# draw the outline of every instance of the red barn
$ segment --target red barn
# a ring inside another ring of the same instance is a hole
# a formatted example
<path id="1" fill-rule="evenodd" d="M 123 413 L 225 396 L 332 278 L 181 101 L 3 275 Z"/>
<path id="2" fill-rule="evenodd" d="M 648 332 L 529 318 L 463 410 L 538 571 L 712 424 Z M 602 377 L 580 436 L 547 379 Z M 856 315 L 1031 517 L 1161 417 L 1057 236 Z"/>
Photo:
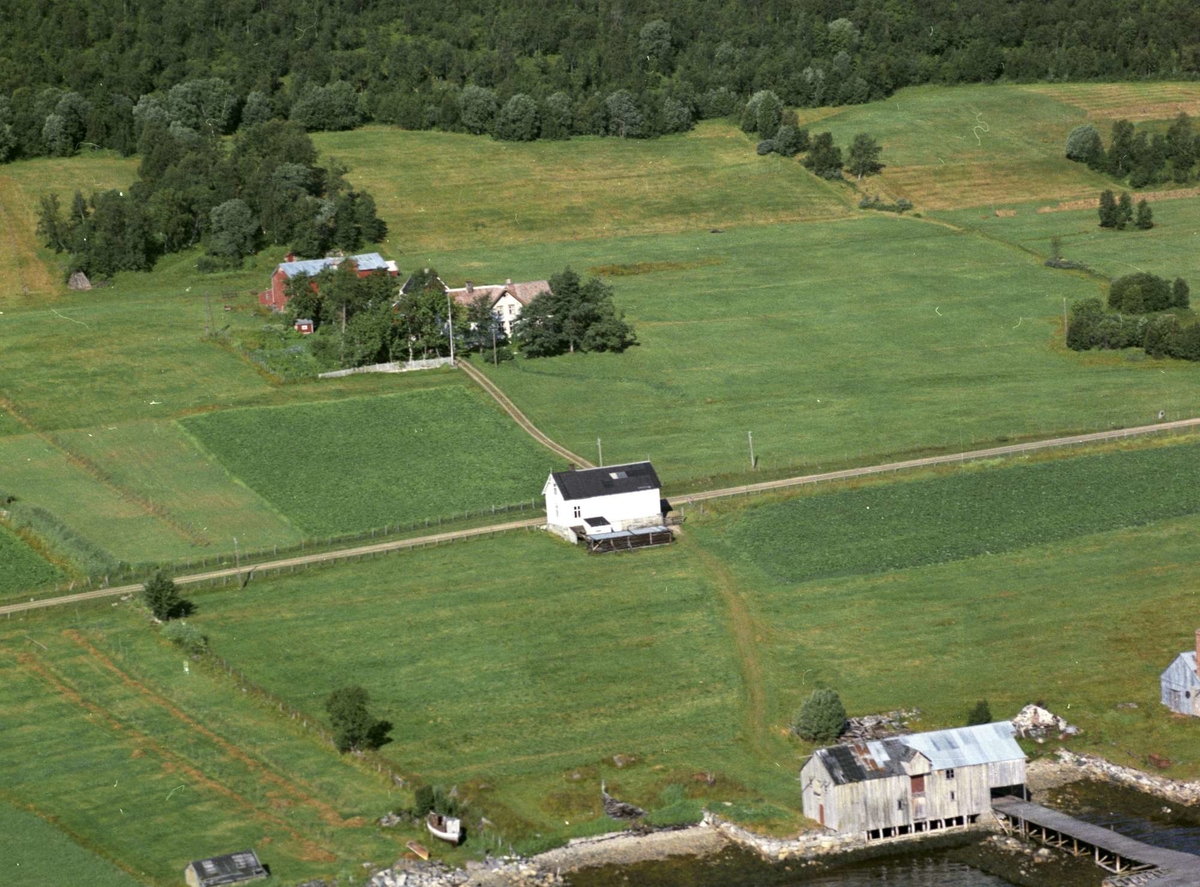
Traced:
<path id="1" fill-rule="evenodd" d="M 368 253 L 348 257 L 334 256 L 318 259 L 296 261 L 292 255 L 288 256 L 286 261 L 278 265 L 272 275 L 270 289 L 259 294 L 259 303 L 280 312 L 285 309 L 288 299 L 286 293 L 287 281 L 299 275 L 312 277 L 329 268 L 335 268 L 345 261 L 352 261 L 355 265 L 360 278 L 372 273 L 385 272 L 391 276 L 398 276 L 400 270 L 394 261 L 384 260 L 379 253 Z"/>

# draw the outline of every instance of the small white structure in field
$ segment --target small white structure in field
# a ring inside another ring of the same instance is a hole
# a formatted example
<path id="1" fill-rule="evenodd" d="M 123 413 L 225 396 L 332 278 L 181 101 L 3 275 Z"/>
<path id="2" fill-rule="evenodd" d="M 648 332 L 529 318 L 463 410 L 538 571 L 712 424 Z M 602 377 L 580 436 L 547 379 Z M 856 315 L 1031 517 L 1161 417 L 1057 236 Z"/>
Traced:
<path id="1" fill-rule="evenodd" d="M 1172 710 L 1178 713 L 1200 717 L 1200 628 L 1196 633 L 1196 650 L 1182 652 L 1161 675 L 1161 702 Z"/>
<path id="2" fill-rule="evenodd" d="M 597 540 L 631 539 L 652 530 L 661 535 L 670 533 L 663 525 L 663 513 L 660 482 L 650 461 L 588 469 L 550 473 L 543 490 L 545 501 L 548 528 L 573 542 L 581 538 Z"/>

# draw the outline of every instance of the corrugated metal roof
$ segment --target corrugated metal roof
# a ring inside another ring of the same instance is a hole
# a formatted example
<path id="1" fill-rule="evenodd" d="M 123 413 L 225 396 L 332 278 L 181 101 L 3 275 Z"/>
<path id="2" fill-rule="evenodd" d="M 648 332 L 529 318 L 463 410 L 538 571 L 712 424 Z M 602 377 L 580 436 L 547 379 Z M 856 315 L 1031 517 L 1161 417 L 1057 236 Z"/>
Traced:
<path id="1" fill-rule="evenodd" d="M 1188 651 L 1180 654 L 1162 674 L 1162 680 L 1175 687 L 1182 688 L 1193 688 L 1200 687 L 1200 678 L 1197 674 L 1196 652 Z"/>
<path id="2" fill-rule="evenodd" d="M 905 774 L 903 764 L 919 753 L 927 757 L 933 770 L 1024 759 L 1025 755 L 1014 739 L 1015 731 L 1010 721 L 909 735 L 877 741 L 861 742 L 829 747 L 815 751 L 837 785 Z"/>
<path id="3" fill-rule="evenodd" d="M 278 270 L 282 270 L 287 277 L 291 278 L 298 275 L 315 276 L 327 268 L 335 267 L 344 261 L 344 257 L 335 256 L 318 259 L 302 260 L 282 263 L 278 266 Z M 348 257 L 354 261 L 359 271 L 390 270 L 389 264 L 378 252 L 357 255 Z"/>
<path id="4" fill-rule="evenodd" d="M 941 769 L 1023 759 L 1025 755 L 1014 739 L 1015 729 L 1009 720 L 987 724 L 912 735 L 900 738 L 902 742 L 929 758 L 933 769 Z"/>

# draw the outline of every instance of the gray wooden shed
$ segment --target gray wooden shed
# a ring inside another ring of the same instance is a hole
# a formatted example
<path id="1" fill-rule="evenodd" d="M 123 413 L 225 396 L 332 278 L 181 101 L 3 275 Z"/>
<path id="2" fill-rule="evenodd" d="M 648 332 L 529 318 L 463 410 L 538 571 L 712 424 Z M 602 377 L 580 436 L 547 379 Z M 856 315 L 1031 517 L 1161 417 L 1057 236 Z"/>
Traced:
<path id="1" fill-rule="evenodd" d="M 869 840 L 969 825 L 991 811 L 991 798 L 1009 795 L 1025 798 L 1025 755 L 1015 740 L 1014 726 L 1008 721 L 897 737 L 876 741 L 860 742 L 818 749 L 800 772 L 805 816 L 840 834 L 858 834 Z"/>
<path id="2" fill-rule="evenodd" d="M 1200 630 L 1196 631 L 1196 650 L 1181 653 L 1161 675 L 1161 702 L 1172 710 L 1178 713 L 1200 717 L 1200 638 Z"/>

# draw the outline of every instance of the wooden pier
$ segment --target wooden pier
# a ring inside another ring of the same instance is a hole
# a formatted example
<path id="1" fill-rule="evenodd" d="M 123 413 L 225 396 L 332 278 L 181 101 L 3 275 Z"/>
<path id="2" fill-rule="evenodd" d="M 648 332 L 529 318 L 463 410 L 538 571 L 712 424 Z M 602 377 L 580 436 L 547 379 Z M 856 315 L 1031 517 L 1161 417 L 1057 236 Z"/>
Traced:
<path id="1" fill-rule="evenodd" d="M 1091 855 L 1096 864 L 1115 875 L 1130 876 L 1145 872 L 1147 884 L 1153 887 L 1200 887 L 1200 856 L 1152 846 L 1101 827 L 1083 822 L 1060 812 L 1012 797 L 993 800 L 993 811 L 1022 835 L 1079 856 Z"/>

